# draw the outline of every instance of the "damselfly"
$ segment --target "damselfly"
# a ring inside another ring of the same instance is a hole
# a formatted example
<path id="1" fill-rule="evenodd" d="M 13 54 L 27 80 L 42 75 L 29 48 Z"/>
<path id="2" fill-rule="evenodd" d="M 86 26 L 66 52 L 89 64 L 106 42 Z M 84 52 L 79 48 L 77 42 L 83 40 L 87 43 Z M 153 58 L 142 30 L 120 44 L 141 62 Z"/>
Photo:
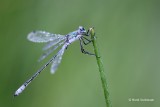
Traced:
<path id="1" fill-rule="evenodd" d="M 18 96 L 32 81 L 33 80 L 51 63 L 52 63 L 51 68 L 51 73 L 55 73 L 55 72 L 57 68 L 61 62 L 62 58 L 63 55 L 65 50 L 66 50 L 69 45 L 75 41 L 79 40 L 80 42 L 81 52 L 85 54 L 91 55 L 95 55 L 93 54 L 88 52 L 83 48 L 83 44 L 85 45 L 89 44 L 92 40 L 85 38 L 88 36 L 90 36 L 90 29 L 86 31 L 83 26 L 79 26 L 79 27 L 76 31 L 70 32 L 70 33 L 66 35 L 54 34 L 48 32 L 42 31 L 34 31 L 30 33 L 29 33 L 27 37 L 29 41 L 35 42 L 38 43 L 42 43 L 46 42 L 47 43 L 44 47 L 43 50 L 49 50 L 41 56 L 40 61 L 47 57 L 50 54 L 60 46 L 63 45 L 56 55 L 55 55 L 43 66 L 28 80 L 21 86 L 20 87 L 14 94 L 14 96 Z"/>

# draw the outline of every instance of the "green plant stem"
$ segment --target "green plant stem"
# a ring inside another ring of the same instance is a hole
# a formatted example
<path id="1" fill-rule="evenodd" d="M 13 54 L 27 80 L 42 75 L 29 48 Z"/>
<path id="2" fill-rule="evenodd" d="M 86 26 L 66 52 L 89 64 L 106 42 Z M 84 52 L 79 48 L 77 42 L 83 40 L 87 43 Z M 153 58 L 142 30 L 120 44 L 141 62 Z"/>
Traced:
<path id="1" fill-rule="evenodd" d="M 103 66 L 101 57 L 100 56 L 100 55 L 97 44 L 95 36 L 95 33 L 93 28 L 90 28 L 89 32 L 90 30 L 90 32 L 93 45 L 96 58 L 99 69 L 101 79 L 102 85 L 102 86 L 104 93 L 106 105 L 106 107 L 111 107 L 111 101 L 110 101 L 108 88 L 107 81 L 105 75 Z"/>

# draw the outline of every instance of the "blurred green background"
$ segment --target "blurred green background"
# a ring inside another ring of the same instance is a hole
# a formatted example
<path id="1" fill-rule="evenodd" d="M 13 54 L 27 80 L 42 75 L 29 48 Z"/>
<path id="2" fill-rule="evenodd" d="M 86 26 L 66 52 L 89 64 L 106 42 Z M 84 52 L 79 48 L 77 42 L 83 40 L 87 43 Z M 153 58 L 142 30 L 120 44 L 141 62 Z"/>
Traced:
<path id="1" fill-rule="evenodd" d="M 54 33 L 66 34 L 77 29 L 80 24 L 87 29 L 94 26 L 95 28 L 97 39 L 99 46 L 109 87 L 110 95 L 113 107 L 159 107 L 160 103 L 160 77 L 159 79 L 160 71 L 160 11 L 160 0 L 67 0 L 0 0 L 0 107 L 79 107 L 105 107 L 105 102 L 98 69 L 96 62 L 95 57 L 82 54 L 80 51 L 79 41 L 69 46 L 63 57 L 62 62 L 55 75 L 50 75 L 50 67 L 44 70 L 39 77 L 32 82 L 20 96 L 13 98 L 14 92 L 42 66 L 54 53 L 47 59 L 39 63 L 37 61 L 42 53 L 42 48 L 44 44 L 38 44 L 30 42 L 26 39 L 28 33 L 34 30 L 43 30 Z M 133 101 L 129 101 L 130 98 L 135 99 L 145 98 L 148 99 L 155 99 L 151 102 Z M 88 50 L 93 51 L 92 45 L 84 47 Z"/>

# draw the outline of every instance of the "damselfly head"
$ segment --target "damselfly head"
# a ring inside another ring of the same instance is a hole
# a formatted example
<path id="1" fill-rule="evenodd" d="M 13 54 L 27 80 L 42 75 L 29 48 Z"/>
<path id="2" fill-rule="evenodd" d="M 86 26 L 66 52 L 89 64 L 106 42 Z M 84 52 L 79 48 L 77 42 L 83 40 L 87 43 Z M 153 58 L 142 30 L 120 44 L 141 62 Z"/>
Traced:
<path id="1" fill-rule="evenodd" d="M 84 27 L 80 26 L 79 25 L 79 29 L 78 29 L 80 34 L 83 34 L 81 35 L 86 34 L 86 31 Z"/>

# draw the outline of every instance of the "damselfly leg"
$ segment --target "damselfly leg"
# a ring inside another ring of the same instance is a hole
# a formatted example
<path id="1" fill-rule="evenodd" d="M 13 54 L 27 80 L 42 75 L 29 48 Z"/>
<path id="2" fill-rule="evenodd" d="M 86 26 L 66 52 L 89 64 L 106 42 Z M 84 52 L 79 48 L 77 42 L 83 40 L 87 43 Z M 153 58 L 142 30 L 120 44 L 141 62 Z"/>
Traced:
<path id="1" fill-rule="evenodd" d="M 79 38 L 81 51 L 82 53 L 90 55 L 94 55 L 95 57 L 95 54 L 89 52 L 84 49 L 83 46 L 82 42 L 85 44 L 83 40 L 81 39 L 83 38 Z M 90 43 L 90 42 L 89 41 L 89 43 Z"/>

